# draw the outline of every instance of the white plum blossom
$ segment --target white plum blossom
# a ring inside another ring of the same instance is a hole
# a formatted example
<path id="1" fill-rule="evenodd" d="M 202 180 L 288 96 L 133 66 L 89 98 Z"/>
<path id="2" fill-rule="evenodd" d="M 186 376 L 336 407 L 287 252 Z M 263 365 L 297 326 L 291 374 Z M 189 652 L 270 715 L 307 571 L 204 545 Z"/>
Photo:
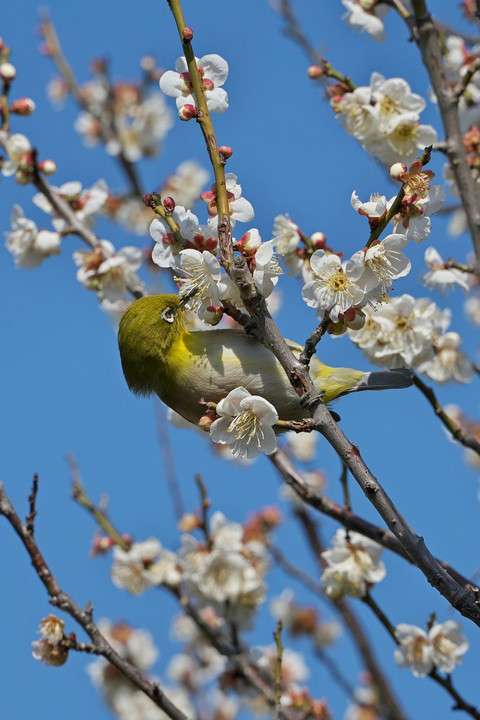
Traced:
<path id="1" fill-rule="evenodd" d="M 346 595 L 354 597 L 363 597 L 367 591 L 369 585 L 379 582 L 385 577 L 386 571 L 384 563 L 379 559 L 383 550 L 382 546 L 361 534 L 340 528 L 336 533 L 333 539 L 333 548 L 326 550 L 321 554 L 327 565 L 322 575 L 322 583 L 328 596 L 335 599 L 342 598 Z"/>
<path id="2" fill-rule="evenodd" d="M 460 286 L 467 293 L 470 287 L 467 273 L 457 268 L 449 268 L 445 267 L 445 262 L 434 247 L 430 247 L 426 249 L 424 257 L 426 265 L 430 268 L 429 272 L 424 275 L 424 284 L 431 289 L 438 288 L 442 291 L 456 284 Z"/>
<path id="3" fill-rule="evenodd" d="M 437 184 L 430 185 L 427 197 L 423 198 L 412 196 L 408 201 L 404 200 L 399 211 L 392 219 L 394 233 L 404 233 L 409 240 L 413 240 L 417 244 L 423 241 L 430 234 L 431 228 L 431 223 L 430 216 L 439 211 L 446 199 L 446 192 L 443 186 Z M 391 198 L 388 203 L 389 209 L 395 198 Z"/>
<path id="4" fill-rule="evenodd" d="M 30 142 L 26 136 L 18 133 L 10 135 L 4 131 L 0 131 L 0 146 L 7 152 L 8 160 L 4 161 L 1 167 L 1 171 L 4 176 L 10 176 L 16 174 L 24 157 L 30 153 L 32 149 Z"/>
<path id="5" fill-rule="evenodd" d="M 94 224 L 94 215 L 99 214 L 103 208 L 108 197 L 108 188 L 104 180 L 100 179 L 90 188 L 82 189 L 82 184 L 77 181 L 72 181 L 64 184 L 60 187 L 51 187 L 52 191 L 70 205 L 76 216 L 80 221 L 90 227 Z M 55 210 L 47 198 L 42 194 L 38 192 L 32 199 L 35 205 L 48 214 L 54 215 L 52 223 L 57 231 L 63 231 L 68 225 L 67 221 L 62 218 L 56 216 Z"/>
<path id="6" fill-rule="evenodd" d="M 175 269 L 187 277 L 177 277 L 176 280 L 180 282 L 179 296 L 183 297 L 191 292 L 196 288 L 197 292 L 188 302 L 188 306 L 197 313 L 200 318 L 207 307 L 220 305 L 220 298 L 222 274 L 219 262 L 213 254 L 207 251 L 200 252 L 193 249 L 186 249 L 181 251 L 176 259 Z"/>
<path id="7" fill-rule="evenodd" d="M 281 255 L 288 255 L 295 252 L 297 250 L 300 240 L 300 233 L 297 225 L 286 215 L 279 215 L 274 218 L 274 239 L 277 252 Z"/>
<path id="8" fill-rule="evenodd" d="M 276 437 L 272 427 L 278 420 L 278 414 L 273 405 L 263 398 L 256 396 L 252 396 L 244 387 L 238 387 L 232 391 L 223 399 L 219 402 L 216 409 L 219 419 L 214 421 L 210 429 L 210 435 L 213 442 L 230 445 L 234 455 L 240 458 L 254 458 L 260 453 L 271 454 L 276 448 Z"/>
<path id="9" fill-rule="evenodd" d="M 367 216 L 369 218 L 375 218 L 380 219 L 384 217 L 387 212 L 388 208 L 387 200 L 385 196 L 382 196 L 377 193 L 371 195 L 369 201 L 364 202 L 362 203 L 358 197 L 356 191 L 353 191 L 350 200 L 352 208 L 358 212 L 359 214 Z"/>
<path id="10" fill-rule="evenodd" d="M 328 254 L 323 250 L 316 250 L 310 258 L 310 265 L 314 276 L 313 280 L 306 283 L 302 290 L 302 297 L 309 307 L 317 308 L 317 313 L 321 316 L 324 311 L 328 311 L 333 322 L 337 322 L 340 314 L 352 307 L 361 303 L 364 299 L 364 292 L 349 275 L 347 269 L 343 267 L 341 260 L 336 254 Z"/>
<path id="11" fill-rule="evenodd" d="M 428 633 L 418 627 L 403 623 L 399 624 L 396 628 L 395 635 L 399 645 L 394 653 L 395 662 L 402 668 L 410 668 L 415 676 L 420 677 L 427 675 L 435 668 L 443 672 L 450 673 L 461 660 L 461 656 L 468 650 L 469 645 L 467 640 L 461 633 L 461 625 L 457 621 L 449 620 L 443 623 L 434 623 Z"/>
<path id="12" fill-rule="evenodd" d="M 179 165 L 173 174 L 167 177 L 159 193 L 163 198 L 168 197 L 172 197 L 176 204 L 190 209 L 197 200 L 209 177 L 209 173 L 204 167 L 194 160 L 186 160 Z"/>
<path id="13" fill-rule="evenodd" d="M 310 677 L 310 672 L 301 654 L 288 648 L 284 648 L 282 655 L 282 680 L 285 685 L 292 687 L 296 687 L 300 683 L 304 682 Z M 277 657 L 277 648 L 273 645 L 267 646 L 258 646 L 252 649 L 252 653 L 256 659 L 256 663 L 258 667 L 273 674 Z"/>
<path id="14" fill-rule="evenodd" d="M 113 564 L 111 570 L 111 579 L 118 588 L 125 588 L 135 595 L 143 594 L 149 587 L 163 583 L 177 585 L 181 578 L 180 572 L 178 571 L 175 556 L 167 551 L 163 550 L 161 543 L 155 537 L 142 542 L 133 543 L 130 549 L 126 551 L 115 545 L 113 552 Z"/>
<path id="15" fill-rule="evenodd" d="M 305 463 L 314 460 L 316 452 L 317 433 L 298 433 L 291 431 L 285 434 L 288 451 L 298 460 Z"/>
<path id="16" fill-rule="evenodd" d="M 468 357 L 459 348 L 462 340 L 459 334 L 455 332 L 447 332 L 435 340 L 434 345 L 434 358 L 418 365 L 418 371 L 425 374 L 432 380 L 440 384 L 443 384 L 455 380 L 463 384 L 469 383 L 474 378 L 474 372 L 472 364 Z"/>
<path id="17" fill-rule="evenodd" d="M 254 211 L 253 207 L 249 201 L 242 197 L 242 187 L 237 181 L 237 176 L 232 173 L 226 173 L 225 178 L 225 184 L 226 188 L 230 214 L 230 219 L 233 227 L 236 221 L 243 222 L 250 222 L 254 216 Z M 207 210 L 210 217 L 208 222 L 215 227 L 218 224 L 216 218 L 218 214 L 217 199 L 218 198 L 216 184 L 213 184 L 210 191 L 206 191 L 201 194 L 200 198 L 207 203 Z"/>
<path id="18" fill-rule="evenodd" d="M 162 217 L 157 217 L 151 222 L 149 231 L 152 238 L 156 243 L 152 252 L 152 261 L 160 267 L 165 268 L 174 268 L 177 256 L 182 248 L 182 245 L 176 240 L 175 236 L 167 222 Z M 185 220 L 189 220 L 196 225 L 198 225 L 198 221 L 197 217 L 183 206 L 177 205 L 172 213 L 172 218 L 180 229 L 182 224 Z"/>
<path id="19" fill-rule="evenodd" d="M 371 293 L 380 296 L 387 292 L 391 287 L 394 280 L 405 276 L 410 272 L 411 262 L 402 252 L 408 241 L 404 234 L 391 234 L 379 241 L 372 242 L 370 246 L 356 252 L 346 264 L 346 271 L 349 276 L 364 293 Z"/>
<path id="20" fill-rule="evenodd" d="M 194 58 L 202 81 L 209 112 L 224 113 L 228 107 L 228 96 L 221 86 L 225 83 L 228 75 L 228 63 L 220 56 L 216 54 L 208 54 L 199 59 Z M 196 106 L 191 78 L 185 57 L 181 55 L 175 63 L 175 71 L 165 71 L 159 80 L 160 88 L 166 95 L 176 98 L 176 104 L 179 111 L 186 104 Z"/>
<path id="21" fill-rule="evenodd" d="M 385 40 L 385 33 L 382 20 L 389 8 L 385 3 L 378 3 L 374 0 L 342 0 L 342 3 L 349 13 L 346 16 L 347 22 L 351 27 L 357 29 L 361 32 L 366 31 L 375 41 L 382 42 Z"/>
<path id="22" fill-rule="evenodd" d="M 60 254 L 61 237 L 59 233 L 46 230 L 38 230 L 36 224 L 31 220 L 25 217 L 23 210 L 19 205 L 14 205 L 10 217 L 12 229 L 4 233 L 6 237 L 6 247 L 13 256 L 16 266 L 31 269 L 38 267 L 44 259 L 54 254 Z"/>
<path id="23" fill-rule="evenodd" d="M 467 317 L 474 325 L 480 326 L 480 295 L 473 295 L 467 299 L 464 304 L 464 310 Z"/>
<path id="24" fill-rule="evenodd" d="M 440 310 L 435 303 L 426 298 L 416 299 L 410 295 L 405 294 L 398 297 L 393 297 L 373 310 L 368 307 L 362 308 L 366 318 L 363 329 L 356 330 L 348 329 L 348 333 L 353 342 L 364 351 L 365 355 L 375 364 L 392 368 L 399 367 L 415 367 L 428 360 L 432 360 L 434 356 L 433 342 L 449 327 L 451 314 L 448 309 Z"/>
<path id="25" fill-rule="evenodd" d="M 127 288 L 141 288 L 142 284 L 136 272 L 141 266 L 143 262 L 143 255 L 140 249 L 129 245 L 116 252 L 112 243 L 106 240 L 101 240 L 95 248 L 90 250 L 79 249 L 73 253 L 74 261 L 79 268 L 77 272 L 77 280 L 87 289 L 97 291 L 101 299 L 106 299 L 112 302 L 123 299 Z"/>
<path id="26" fill-rule="evenodd" d="M 51 614 L 41 620 L 38 631 L 40 635 L 48 640 L 52 643 L 59 643 L 63 638 L 65 624 L 63 620 L 58 618 L 53 614 Z"/>
<path id="27" fill-rule="evenodd" d="M 278 263 L 274 250 L 275 240 L 271 240 L 261 244 L 258 248 L 255 254 L 253 276 L 256 288 L 265 297 L 269 297 L 278 281 L 279 277 L 283 272 Z"/>
<path id="28" fill-rule="evenodd" d="M 426 103 L 419 95 L 412 93 L 409 84 L 401 78 L 385 79 L 380 73 L 374 72 L 371 77 L 370 85 L 356 88 L 353 92 L 347 92 L 343 96 L 333 98 L 332 104 L 347 132 L 357 138 L 366 149 L 387 165 L 391 165 L 397 162 L 407 162 L 415 158 L 420 150 L 436 141 L 436 132 L 432 126 L 419 124 L 419 115 Z"/>

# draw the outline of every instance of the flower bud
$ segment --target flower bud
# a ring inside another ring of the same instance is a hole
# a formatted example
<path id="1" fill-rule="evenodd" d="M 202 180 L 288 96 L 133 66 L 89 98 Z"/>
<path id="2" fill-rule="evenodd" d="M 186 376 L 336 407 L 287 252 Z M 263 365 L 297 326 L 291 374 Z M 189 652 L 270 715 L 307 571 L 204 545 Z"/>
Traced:
<path id="1" fill-rule="evenodd" d="M 209 432 L 210 428 L 213 423 L 213 418 L 207 415 L 203 415 L 199 420 L 198 423 L 198 427 L 206 432 Z"/>
<path id="2" fill-rule="evenodd" d="M 231 157 L 233 153 L 233 149 L 231 147 L 227 146 L 220 146 L 219 151 L 220 155 L 225 159 L 227 159 Z"/>
<path id="3" fill-rule="evenodd" d="M 325 234 L 321 232 L 314 232 L 311 237 L 310 240 L 312 244 L 315 249 L 324 249 L 326 244 L 327 239 Z"/>
<path id="4" fill-rule="evenodd" d="M 48 176 L 52 175 L 56 172 L 57 168 L 56 163 L 51 159 L 46 159 L 48 160 L 41 161 L 38 165 L 39 170 Z"/>
<path id="5" fill-rule="evenodd" d="M 140 68 L 146 72 L 150 72 L 154 70 L 156 66 L 156 63 L 155 58 L 151 55 L 147 55 L 143 57 L 142 57 L 140 61 Z"/>
<path id="6" fill-rule="evenodd" d="M 16 76 L 16 70 L 15 66 L 8 62 L 0 64 L 0 76 L 3 80 L 7 82 L 11 82 Z"/>
<path id="7" fill-rule="evenodd" d="M 392 165 L 389 170 L 390 176 L 394 181 L 400 181 L 400 177 L 399 177 L 402 173 L 406 172 L 407 168 L 405 164 L 398 162 Z"/>
<path id="8" fill-rule="evenodd" d="M 254 254 L 261 244 L 261 237 L 259 232 L 255 227 L 245 233 L 235 245 L 235 250 L 237 250 L 245 256 L 251 256 Z"/>
<path id="9" fill-rule="evenodd" d="M 223 308 L 220 306 L 214 306 L 212 305 L 207 307 L 203 313 L 202 319 L 207 323 L 213 326 L 217 325 L 221 320 L 223 316 Z"/>
<path id="10" fill-rule="evenodd" d="M 341 335 L 345 333 L 347 328 L 345 321 L 344 322 L 343 318 L 336 323 L 331 322 L 327 327 L 327 333 L 331 335 L 337 336 Z"/>
<path id="11" fill-rule="evenodd" d="M 190 43 L 192 40 L 194 35 L 193 30 L 193 29 L 189 27 L 185 27 L 182 31 L 182 39 L 184 43 Z"/>
<path id="12" fill-rule="evenodd" d="M 180 519 L 178 523 L 179 529 L 183 532 L 191 532 L 197 529 L 201 526 L 199 519 L 195 513 L 184 513 Z"/>
<path id="13" fill-rule="evenodd" d="M 171 215 L 175 209 L 175 202 L 173 198 L 171 197 L 165 197 L 163 201 L 163 206 L 167 214 Z"/>
<path id="14" fill-rule="evenodd" d="M 316 65 L 313 65 L 308 68 L 307 72 L 308 76 L 312 79 L 318 79 L 324 75 L 325 71 L 321 67 Z"/>
<path id="15" fill-rule="evenodd" d="M 355 316 L 351 319 L 347 319 L 347 325 L 349 329 L 355 330 L 359 330 L 363 328 L 365 324 L 366 319 L 364 313 L 359 309 L 355 309 Z"/>
<path id="16" fill-rule="evenodd" d="M 178 115 L 179 115 L 180 120 L 184 121 L 188 121 L 197 117 L 198 112 L 196 107 L 190 104 L 186 104 L 180 108 Z"/>
<path id="17" fill-rule="evenodd" d="M 29 167 L 25 167 L 21 168 L 19 167 L 15 174 L 15 179 L 18 184 L 22 185 L 26 185 L 32 181 L 33 177 L 32 169 Z"/>
<path id="18" fill-rule="evenodd" d="M 30 98 L 25 97 L 16 100 L 11 103 L 9 107 L 10 112 L 22 116 L 28 116 L 34 113 L 36 107 L 34 101 Z"/>

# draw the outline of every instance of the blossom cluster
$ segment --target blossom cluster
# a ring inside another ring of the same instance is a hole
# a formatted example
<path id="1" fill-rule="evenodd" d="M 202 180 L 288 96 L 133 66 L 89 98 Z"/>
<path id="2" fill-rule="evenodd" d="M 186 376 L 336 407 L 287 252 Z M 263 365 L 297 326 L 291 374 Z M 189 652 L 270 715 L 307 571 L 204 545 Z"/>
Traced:
<path id="1" fill-rule="evenodd" d="M 430 125 L 420 124 L 419 116 L 426 105 L 425 99 L 411 91 L 409 84 L 402 78 L 385 79 L 380 73 L 374 72 L 371 77 L 369 86 L 360 86 L 351 91 L 339 87 L 337 95 L 333 95 L 331 102 L 332 107 L 348 133 L 356 138 L 366 150 L 385 164 L 389 166 L 397 162 L 407 163 L 413 161 L 420 150 L 436 142 L 437 136 L 435 129 Z"/>

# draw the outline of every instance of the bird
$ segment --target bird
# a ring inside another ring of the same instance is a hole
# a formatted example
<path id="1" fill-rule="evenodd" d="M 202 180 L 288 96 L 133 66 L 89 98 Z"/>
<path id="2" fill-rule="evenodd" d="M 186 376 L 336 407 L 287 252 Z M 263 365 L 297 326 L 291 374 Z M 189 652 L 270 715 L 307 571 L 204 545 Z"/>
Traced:
<path id="1" fill-rule="evenodd" d="M 217 403 L 237 387 L 243 387 L 253 395 L 261 396 L 275 407 L 281 420 L 302 422 L 308 414 L 301 406 L 299 397 L 290 384 L 283 368 L 270 350 L 241 329 L 223 329 L 189 330 L 186 323 L 186 298 L 171 294 L 145 296 L 135 301 L 127 308 L 120 321 L 118 339 L 122 368 L 128 387 L 136 394 L 146 396 L 155 394 L 168 406 L 189 422 L 197 424 L 206 411 L 201 401 Z M 364 371 L 340 367 L 329 367 L 313 356 L 310 363 L 310 376 L 325 405 L 348 393 L 366 390 L 379 390 L 410 387 L 413 382 L 413 372 L 405 368 L 375 371 Z M 297 358 L 303 350 L 301 345 L 286 341 Z"/>

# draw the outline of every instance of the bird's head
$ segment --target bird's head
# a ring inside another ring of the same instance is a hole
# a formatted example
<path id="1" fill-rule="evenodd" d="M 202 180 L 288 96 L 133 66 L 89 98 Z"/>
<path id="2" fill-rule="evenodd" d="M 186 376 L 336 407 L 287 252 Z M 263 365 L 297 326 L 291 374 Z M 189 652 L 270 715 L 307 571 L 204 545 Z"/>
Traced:
<path id="1" fill-rule="evenodd" d="M 156 392 L 163 380 L 173 342 L 181 335 L 185 328 L 184 311 L 186 301 L 191 297 L 191 293 L 181 298 L 172 294 L 146 296 L 136 301 L 128 307 L 120 321 L 118 339 L 123 371 L 128 385 L 133 392 L 146 395 Z"/>

